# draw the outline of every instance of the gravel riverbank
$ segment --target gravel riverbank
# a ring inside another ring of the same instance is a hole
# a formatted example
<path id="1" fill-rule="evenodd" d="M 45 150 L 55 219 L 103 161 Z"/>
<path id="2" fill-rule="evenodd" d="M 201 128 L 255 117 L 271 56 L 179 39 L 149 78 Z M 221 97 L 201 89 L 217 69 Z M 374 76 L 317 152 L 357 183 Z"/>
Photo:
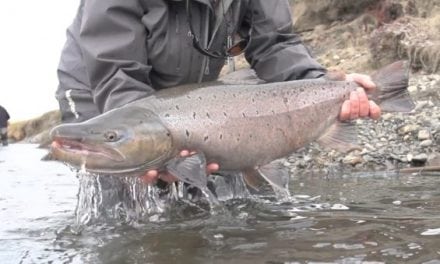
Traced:
<path id="1" fill-rule="evenodd" d="M 417 107 L 410 113 L 383 113 L 382 117 L 377 121 L 362 119 L 355 121 L 358 132 L 358 142 L 362 150 L 355 150 L 349 153 L 341 153 L 334 150 L 327 150 L 314 143 L 309 146 L 298 151 L 283 162 L 294 173 L 326 173 L 334 171 L 376 171 L 391 170 L 410 167 L 433 166 L 440 166 L 440 75 L 415 75 L 411 76 L 409 90 Z"/>

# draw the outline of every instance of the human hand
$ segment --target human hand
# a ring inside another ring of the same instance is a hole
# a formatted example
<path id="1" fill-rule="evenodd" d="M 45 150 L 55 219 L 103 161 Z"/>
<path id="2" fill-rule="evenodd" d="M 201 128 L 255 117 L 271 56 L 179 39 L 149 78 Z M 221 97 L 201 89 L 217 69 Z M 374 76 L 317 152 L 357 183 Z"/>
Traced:
<path id="1" fill-rule="evenodd" d="M 156 183 L 158 179 L 160 179 L 165 182 L 170 183 L 174 182 L 178 180 L 175 176 L 166 171 L 162 172 L 160 172 L 157 170 L 150 170 L 145 173 L 145 174 L 141 176 L 141 178 L 145 183 L 152 184 Z M 219 170 L 219 165 L 216 163 L 211 163 L 207 165 L 207 173 L 208 175 Z M 195 152 L 191 152 L 187 150 L 183 150 L 179 153 L 181 157 L 186 157 L 195 154 Z"/>
<path id="2" fill-rule="evenodd" d="M 373 101 L 369 100 L 366 94 L 366 91 L 372 91 L 376 89 L 376 86 L 372 80 L 370 76 L 356 73 L 348 74 L 345 76 L 346 81 L 353 81 L 359 84 L 363 88 L 359 88 L 355 91 L 351 92 L 349 100 L 344 101 L 343 105 L 342 105 L 339 117 L 341 121 L 351 120 L 356 118 L 369 117 L 373 119 L 378 119 L 381 114 L 381 110 L 379 106 Z"/>

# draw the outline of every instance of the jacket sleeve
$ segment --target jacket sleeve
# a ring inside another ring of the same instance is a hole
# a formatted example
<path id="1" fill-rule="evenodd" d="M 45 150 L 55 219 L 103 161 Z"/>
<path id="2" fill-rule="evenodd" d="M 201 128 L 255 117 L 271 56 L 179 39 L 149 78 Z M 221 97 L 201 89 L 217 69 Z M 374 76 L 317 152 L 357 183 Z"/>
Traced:
<path id="1" fill-rule="evenodd" d="M 293 32 L 293 28 L 289 2 L 286 0 L 251 0 L 247 9 L 247 12 L 243 20 L 242 29 L 238 32 L 243 36 L 250 36 L 249 44 L 245 51 L 245 55 L 247 60 L 260 78 L 270 82 L 322 77 L 326 71 L 311 55 L 309 51 L 303 44 L 298 35 Z"/>
<path id="2" fill-rule="evenodd" d="M 101 112 L 107 111 L 146 96 L 154 91 L 150 84 L 149 74 L 152 66 L 148 65 L 146 43 L 146 30 L 142 23 L 142 18 L 146 12 L 144 8 L 138 0 L 87 0 L 85 3 L 79 38 L 81 48 L 95 103 Z"/>

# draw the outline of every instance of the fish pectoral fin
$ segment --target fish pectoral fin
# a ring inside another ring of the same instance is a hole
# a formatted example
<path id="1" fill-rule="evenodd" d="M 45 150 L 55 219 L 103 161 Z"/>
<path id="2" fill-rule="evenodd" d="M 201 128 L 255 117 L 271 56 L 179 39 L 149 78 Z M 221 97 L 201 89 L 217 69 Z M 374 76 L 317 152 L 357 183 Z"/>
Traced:
<path id="1" fill-rule="evenodd" d="M 350 122 L 335 122 L 326 132 L 326 133 L 321 136 L 317 141 L 321 146 L 335 149 L 339 151 L 345 153 L 357 149 L 361 149 L 359 145 L 357 145 L 357 131 L 354 123 Z"/>
<path id="2" fill-rule="evenodd" d="M 207 185 L 206 160 L 205 156 L 201 153 L 197 153 L 187 157 L 178 157 L 171 160 L 167 163 L 166 167 L 169 172 L 180 180 L 201 189 L 205 188 Z"/>
<path id="3" fill-rule="evenodd" d="M 242 172 L 243 178 L 246 185 L 250 187 L 256 191 L 260 190 L 264 185 L 268 183 L 268 181 L 255 169 L 247 169 Z"/>
<path id="4" fill-rule="evenodd" d="M 274 162 L 258 168 L 255 171 L 259 178 L 256 176 L 253 177 L 254 181 L 256 179 L 263 178 L 267 182 L 268 182 L 274 191 L 276 195 L 280 198 L 286 198 L 290 197 L 288 186 L 290 177 L 287 168 L 278 162 Z"/>

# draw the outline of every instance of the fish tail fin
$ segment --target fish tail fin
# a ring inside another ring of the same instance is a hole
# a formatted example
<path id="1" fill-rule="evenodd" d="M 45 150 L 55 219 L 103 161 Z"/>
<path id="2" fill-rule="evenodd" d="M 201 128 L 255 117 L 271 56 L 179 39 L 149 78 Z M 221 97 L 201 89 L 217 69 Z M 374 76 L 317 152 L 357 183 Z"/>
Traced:
<path id="1" fill-rule="evenodd" d="M 370 99 L 371 99 L 378 103 L 382 110 L 386 112 L 410 112 L 414 107 L 414 103 L 411 98 L 407 89 L 409 81 L 409 61 L 397 61 L 382 68 L 372 75 L 372 79 L 377 87 L 376 91 L 370 95 Z"/>

